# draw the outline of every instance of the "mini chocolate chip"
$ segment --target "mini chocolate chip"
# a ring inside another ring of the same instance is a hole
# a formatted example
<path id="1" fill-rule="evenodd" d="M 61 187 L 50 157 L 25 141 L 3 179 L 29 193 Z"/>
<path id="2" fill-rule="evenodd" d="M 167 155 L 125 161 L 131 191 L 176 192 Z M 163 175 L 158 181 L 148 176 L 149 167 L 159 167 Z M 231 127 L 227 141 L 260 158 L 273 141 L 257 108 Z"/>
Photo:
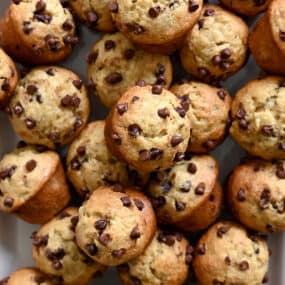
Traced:
<path id="1" fill-rule="evenodd" d="M 159 109 L 157 112 L 159 116 L 160 117 L 164 119 L 168 117 L 170 114 L 168 108 L 164 107 L 166 108 Z"/>
<path id="2" fill-rule="evenodd" d="M 156 77 L 157 77 L 164 74 L 166 70 L 165 66 L 163 64 L 159 63 L 158 62 L 155 72 Z"/>
<path id="3" fill-rule="evenodd" d="M 100 235 L 98 239 L 100 243 L 104 245 L 105 246 L 109 245 L 108 244 L 112 239 L 110 235 L 111 234 L 104 234 L 104 233 Z"/>
<path id="4" fill-rule="evenodd" d="M 27 86 L 26 90 L 27 94 L 31 95 L 35 94 L 38 90 L 37 86 L 36 86 L 32 84 L 31 84 Z"/>
<path id="5" fill-rule="evenodd" d="M 15 114 L 19 117 L 24 111 L 24 109 L 21 104 L 21 103 L 18 102 L 14 107 L 13 109 Z"/>
<path id="6" fill-rule="evenodd" d="M 135 84 L 140 87 L 142 87 L 146 86 L 146 82 L 143 80 L 137 80 Z"/>
<path id="7" fill-rule="evenodd" d="M 172 135 L 171 141 L 171 143 L 170 141 L 172 147 L 176 147 L 178 145 L 185 140 L 179 135 L 174 135 L 173 137 Z"/>
<path id="8" fill-rule="evenodd" d="M 126 253 L 127 252 L 125 248 L 120 248 L 122 249 L 114 250 L 112 252 L 112 256 L 116 258 L 122 258 Z"/>
<path id="9" fill-rule="evenodd" d="M 25 121 L 26 126 L 28 129 L 32 129 L 35 128 L 36 124 L 36 121 L 35 120 L 31 118 L 27 118 Z"/>
<path id="10" fill-rule="evenodd" d="M 197 249 L 198 254 L 200 255 L 204 255 L 206 252 L 206 248 L 204 243 L 200 244 L 198 244 Z"/>
<path id="11" fill-rule="evenodd" d="M 86 248 L 88 252 L 91 256 L 95 256 L 98 252 L 98 248 L 97 248 L 96 244 L 92 243 L 90 243 L 86 245 Z"/>
<path id="12" fill-rule="evenodd" d="M 222 58 L 225 59 L 229 58 L 231 55 L 231 50 L 228 48 L 223 49 L 220 53 Z"/>
<path id="13" fill-rule="evenodd" d="M 190 265 L 193 259 L 194 249 L 191 245 L 188 245 L 186 249 L 185 259 L 185 263 L 188 265 Z M 181 239 L 182 241 L 182 238 Z"/>
<path id="14" fill-rule="evenodd" d="M 75 229 L 79 221 L 79 216 L 73 216 L 70 221 L 71 223 L 71 227 L 69 228 L 73 231 L 75 231 Z"/>
<path id="15" fill-rule="evenodd" d="M 205 188 L 206 186 L 204 182 L 202 182 L 198 184 L 195 189 L 195 194 L 198 195 L 203 195 L 205 192 Z"/>
<path id="16" fill-rule="evenodd" d="M 122 75 L 120 73 L 116 72 L 113 72 L 111 73 L 105 77 L 105 81 L 109 84 L 114 85 L 120 83 L 123 79 Z"/>
<path id="17" fill-rule="evenodd" d="M 89 11 L 87 14 L 87 19 L 88 23 L 92 25 L 92 26 L 96 26 L 98 21 L 98 15 L 93 11 Z"/>
<path id="18" fill-rule="evenodd" d="M 82 127 L 83 123 L 81 119 L 77 118 L 75 121 L 74 126 L 75 129 Z"/>
<path id="19" fill-rule="evenodd" d="M 217 94 L 220 99 L 224 101 L 224 99 L 225 99 L 227 94 L 225 90 L 223 89 L 221 89 L 217 91 Z"/>
<path id="20" fill-rule="evenodd" d="M 175 205 L 176 211 L 181 212 L 179 211 L 184 211 L 186 207 L 186 204 L 182 202 L 178 201 L 175 201 Z"/>
<path id="21" fill-rule="evenodd" d="M 213 55 L 212 62 L 214 65 L 219 65 L 222 61 L 222 59 L 220 55 L 215 55 L 214 57 Z"/>
<path id="22" fill-rule="evenodd" d="M 68 19 L 62 24 L 62 27 L 65 32 L 66 31 L 71 31 L 73 28 L 74 27 L 72 21 Z"/>
<path id="23" fill-rule="evenodd" d="M 204 15 L 205 17 L 209 16 L 213 16 L 215 14 L 215 10 L 210 8 L 206 9 L 205 10 Z"/>
<path id="24" fill-rule="evenodd" d="M 127 28 L 129 32 L 133 32 L 135 35 L 139 35 L 145 32 L 145 28 L 137 23 L 128 23 L 126 24 L 126 28 Z"/>
<path id="25" fill-rule="evenodd" d="M 62 45 L 60 41 L 53 36 L 51 35 L 47 35 L 45 38 L 46 43 L 48 47 L 51 51 L 57 51 L 61 49 L 62 47 Z"/>
<path id="26" fill-rule="evenodd" d="M 219 228 L 218 226 L 217 232 L 217 236 L 220 238 L 222 238 L 224 234 L 226 234 L 229 230 L 230 228 L 227 226 L 220 226 Z"/>
<path id="27" fill-rule="evenodd" d="M 183 152 L 177 152 L 174 157 L 174 161 L 173 159 L 174 162 L 178 162 L 183 160 L 185 156 Z"/>
<path id="28" fill-rule="evenodd" d="M 98 57 L 99 53 L 99 51 L 97 50 L 94 51 L 88 54 L 86 59 L 88 64 L 94 64 L 96 61 Z"/>
<path id="29" fill-rule="evenodd" d="M 197 170 L 197 166 L 193 163 L 191 161 L 188 165 L 187 170 L 189 173 L 194 174 L 195 174 Z"/>
<path id="30" fill-rule="evenodd" d="M 14 199 L 11 197 L 6 197 L 4 200 L 4 206 L 9 207 L 7 208 L 11 208 L 12 207 L 14 203 Z"/>
<path id="31" fill-rule="evenodd" d="M 240 271 L 245 271 L 249 269 L 249 265 L 247 261 L 242 261 L 238 266 Z"/>
<path id="32" fill-rule="evenodd" d="M 270 137 L 273 136 L 274 136 L 274 129 L 272 125 L 263 125 L 261 128 L 263 134 Z"/>
<path id="33" fill-rule="evenodd" d="M 157 7 L 152 7 L 149 9 L 148 14 L 151 18 L 155 18 L 158 17 L 159 14 L 161 9 L 160 10 L 160 6 L 155 6 Z"/>
<path id="34" fill-rule="evenodd" d="M 216 145 L 215 141 L 211 140 L 209 140 L 203 143 L 203 146 L 209 150 L 213 149 Z"/>
<path id="35" fill-rule="evenodd" d="M 63 267 L 61 262 L 57 260 L 54 260 L 52 263 L 52 265 L 55 270 L 59 270 Z"/>
<path id="36" fill-rule="evenodd" d="M 236 199 L 241 202 L 245 201 L 246 199 L 246 194 L 244 189 L 242 188 L 241 187 L 237 193 Z"/>
<path id="37" fill-rule="evenodd" d="M 46 73 L 51 76 L 54 76 L 55 74 L 55 70 L 52 68 L 48 68 L 50 69 L 46 70 Z"/>
<path id="38" fill-rule="evenodd" d="M 107 42 L 106 40 L 104 44 L 105 50 L 110 50 L 116 47 L 116 43 L 112 40 L 107 40 Z"/>
<path id="39" fill-rule="evenodd" d="M 135 54 L 135 50 L 133 49 L 128 49 L 124 51 L 124 58 L 127 60 L 129 60 L 133 58 Z"/>
<path id="40" fill-rule="evenodd" d="M 130 238 L 133 240 L 135 240 L 139 238 L 140 238 L 141 234 L 138 227 L 137 225 L 135 228 L 134 227 L 130 234 Z"/>
<path id="41" fill-rule="evenodd" d="M 244 119 L 246 115 L 246 112 L 241 104 L 240 104 L 239 108 L 236 113 L 236 118 L 240 119 Z"/>
<path id="42" fill-rule="evenodd" d="M 150 151 L 150 159 L 153 160 L 160 160 L 163 154 L 163 150 L 156 148 L 151 148 Z"/>
<path id="43" fill-rule="evenodd" d="M 17 167 L 14 165 L 9 168 L 5 169 L 1 171 L 0 172 L 0 180 L 4 180 L 8 178 L 11 178 L 15 171 Z"/>
<path id="44" fill-rule="evenodd" d="M 259 207 L 263 210 L 269 207 L 269 205 L 271 197 L 271 193 L 269 189 L 265 188 L 261 193 L 259 203 Z"/>
<path id="45" fill-rule="evenodd" d="M 37 247 L 43 247 L 47 246 L 49 238 L 49 235 L 39 236 L 34 235 L 32 236 L 33 240 L 33 245 Z"/>
<path id="46" fill-rule="evenodd" d="M 160 242 L 165 244 L 169 246 L 173 246 L 175 242 L 175 239 L 173 235 L 172 237 L 172 235 L 161 232 L 158 235 L 157 240 Z"/>
<path id="47" fill-rule="evenodd" d="M 166 84 L 166 80 L 164 75 L 159 75 L 157 78 L 156 83 L 155 81 L 155 85 L 165 85 Z"/>
<path id="48" fill-rule="evenodd" d="M 131 137 L 135 138 L 139 135 L 141 134 L 142 130 L 138 124 L 131 124 L 133 125 L 129 125 L 128 130 L 128 132 Z"/>
<path id="49" fill-rule="evenodd" d="M 157 209 L 165 205 L 166 204 L 166 200 L 165 197 L 161 196 L 157 196 L 159 197 L 151 198 L 151 202 L 154 208 Z"/>
<path id="50" fill-rule="evenodd" d="M 119 9 L 119 7 L 117 1 L 111 1 L 108 5 L 109 11 L 112 13 L 118 13 Z"/>
<path id="51" fill-rule="evenodd" d="M 285 31 L 280 30 L 279 32 L 279 36 L 281 40 L 281 41 L 285 41 Z"/>
<path id="52" fill-rule="evenodd" d="M 75 157 L 71 160 L 70 165 L 72 170 L 79 170 L 81 168 L 81 164 L 77 157 Z"/>
<path id="53" fill-rule="evenodd" d="M 230 266 L 231 264 L 231 260 L 229 256 L 226 256 L 224 260 L 226 264 Z"/>
<path id="54" fill-rule="evenodd" d="M 27 35 L 29 35 L 33 30 L 33 28 L 31 26 L 31 22 L 29 21 L 24 21 L 23 24 L 23 32 Z"/>
<path id="55" fill-rule="evenodd" d="M 118 134 L 114 133 L 113 132 L 111 136 L 112 138 L 112 139 L 116 145 L 121 145 L 122 144 L 122 140 L 120 136 Z"/>
<path id="56" fill-rule="evenodd" d="M 199 19 L 197 23 L 198 25 L 198 29 L 201 30 L 203 28 L 204 24 L 204 19 Z"/>
<path id="57" fill-rule="evenodd" d="M 160 85 L 154 85 L 152 88 L 152 94 L 159 95 L 162 93 L 163 89 L 164 88 Z"/>
<path id="58" fill-rule="evenodd" d="M 79 79 L 77 80 L 73 80 L 72 82 L 75 87 L 79 90 L 81 89 L 83 85 L 83 81 Z"/>
<path id="59" fill-rule="evenodd" d="M 120 115 L 123 115 L 128 109 L 128 103 L 122 103 L 117 105 L 117 110 Z"/>
<path id="60" fill-rule="evenodd" d="M 141 211 L 144 209 L 144 205 L 143 201 L 137 198 L 135 198 L 133 199 L 134 203 L 140 212 Z"/>
<path id="61" fill-rule="evenodd" d="M 186 110 L 182 107 L 176 107 L 175 110 L 179 115 L 182 119 L 183 118 L 186 116 Z"/>
<path id="62" fill-rule="evenodd" d="M 79 146 L 76 150 L 77 154 L 80 156 L 84 156 L 86 153 L 86 147 L 84 146 Z"/>
<path id="63" fill-rule="evenodd" d="M 145 161 L 150 160 L 150 153 L 149 151 L 144 149 L 145 150 L 140 150 L 139 153 L 139 158 L 141 161 Z"/>
<path id="64" fill-rule="evenodd" d="M 99 231 L 104 231 L 106 229 L 107 225 L 107 221 L 105 220 L 97 220 L 95 223 L 95 228 Z"/>
<path id="65" fill-rule="evenodd" d="M 63 40 L 66 45 L 70 45 L 74 46 L 75 45 L 79 42 L 79 38 L 77 36 L 71 35 L 67 35 L 63 37 Z"/>
<path id="66" fill-rule="evenodd" d="M 38 13 L 43 12 L 46 8 L 46 4 L 43 0 L 39 0 L 36 4 L 36 8 L 35 12 Z"/>
<path id="67" fill-rule="evenodd" d="M 244 130 L 247 130 L 248 128 L 248 123 L 245 119 L 241 119 L 239 122 L 239 127 Z"/>
<path id="68" fill-rule="evenodd" d="M 137 96 L 133 96 L 132 100 L 130 101 L 133 103 L 137 102 L 139 99 L 139 97 Z"/>
<path id="69" fill-rule="evenodd" d="M 166 193 L 170 191 L 172 186 L 172 183 L 169 181 L 165 181 L 164 183 L 163 181 L 162 188 L 164 193 Z"/>
<path id="70" fill-rule="evenodd" d="M 43 23 L 48 24 L 51 22 L 52 18 L 53 17 L 49 14 L 45 13 L 34 13 L 34 19 L 38 20 L 38 21 Z"/>
<path id="71" fill-rule="evenodd" d="M 198 4 L 193 0 L 189 0 L 188 9 L 189 12 L 192 13 L 198 10 L 199 8 L 199 4 Z"/>
<path id="72" fill-rule="evenodd" d="M 56 142 L 58 141 L 60 137 L 60 133 L 56 131 L 51 131 L 53 132 L 50 132 L 47 136 L 51 141 Z"/>
<path id="73" fill-rule="evenodd" d="M 131 201 L 129 197 L 127 196 L 123 197 L 121 197 L 120 200 L 121 200 L 124 207 L 129 207 L 127 208 L 131 207 L 132 203 L 131 205 Z"/>
<path id="74" fill-rule="evenodd" d="M 117 266 L 117 268 L 118 272 L 123 273 L 128 273 L 130 270 L 129 265 L 126 263 L 122 264 L 121 264 Z"/>
<path id="75" fill-rule="evenodd" d="M 12 0 L 14 4 L 18 5 L 19 4 L 23 1 L 21 0 Z"/>
<path id="76" fill-rule="evenodd" d="M 280 179 L 285 179 L 285 170 L 283 166 L 284 165 L 279 165 L 281 166 L 277 166 L 276 172 L 276 176 Z"/>
<path id="77" fill-rule="evenodd" d="M 36 167 L 37 166 L 37 162 L 36 161 L 32 159 L 33 160 L 29 160 L 26 164 L 25 167 L 28 172 L 32 172 Z"/>

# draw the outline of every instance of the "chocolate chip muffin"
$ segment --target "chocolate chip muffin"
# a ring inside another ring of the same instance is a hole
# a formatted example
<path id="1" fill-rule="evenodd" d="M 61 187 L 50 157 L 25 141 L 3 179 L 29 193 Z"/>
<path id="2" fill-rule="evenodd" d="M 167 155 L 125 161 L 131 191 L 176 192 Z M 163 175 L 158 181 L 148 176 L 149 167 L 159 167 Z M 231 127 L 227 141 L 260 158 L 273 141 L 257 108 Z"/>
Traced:
<path id="1" fill-rule="evenodd" d="M 137 86 L 128 89 L 119 100 L 116 106 L 114 106 L 106 121 L 105 132 L 106 143 L 112 153 L 121 160 L 126 162 L 142 172 L 149 172 L 166 169 L 173 165 L 176 162 L 183 159 L 188 143 L 190 136 L 190 131 L 189 104 L 178 98 L 172 93 L 163 88 L 159 85 L 141 87 Z"/>
<path id="2" fill-rule="evenodd" d="M 107 107 L 111 107 L 116 104 L 120 97 L 128 88 L 133 86 L 137 83 L 156 84 L 162 85 L 168 88 L 172 80 L 172 65 L 168 56 L 156 54 L 150 54 L 139 48 L 135 48 L 133 44 L 121 33 L 116 33 L 114 34 L 107 34 L 94 45 L 87 59 L 88 61 L 88 75 L 91 85 L 94 86 L 93 90 L 95 95 L 99 97 L 100 101 Z"/>
<path id="3" fill-rule="evenodd" d="M 146 46 L 161 46 L 170 45 L 176 42 L 195 24 L 202 10 L 203 0 L 194 0 L 188 1 L 184 0 L 168 1 L 157 0 L 159 1 L 143 0 L 134 1 L 128 0 L 113 0 L 109 6 L 114 20 L 119 30 L 120 30 L 129 38 L 134 42 Z"/>
<path id="4" fill-rule="evenodd" d="M 5 106 L 13 92 L 16 87 L 18 80 L 18 75 L 16 67 L 14 63 L 10 57 L 0 48 L 0 108 L 1 110 Z"/>
<path id="5" fill-rule="evenodd" d="M 205 155 L 194 156 L 178 163 L 174 167 L 163 172 L 153 173 L 148 186 L 147 191 L 150 197 L 157 215 L 158 222 L 162 224 L 171 224 L 181 228 L 185 231 L 194 232 L 201 230 L 207 227 L 216 219 L 220 212 L 222 200 L 222 191 L 217 180 L 218 176 L 218 166 L 216 161 L 213 157 Z"/>
<path id="6" fill-rule="evenodd" d="M 191 131 L 191 138 L 189 142 L 188 150 L 192 152 L 202 153 L 210 151 L 217 147 L 225 138 L 230 120 L 229 114 L 231 105 L 231 98 L 228 92 L 224 89 L 215 87 L 202 83 L 192 81 L 192 82 L 174 85 L 171 90 L 174 94 L 183 100 L 190 103 Z"/>
<path id="7" fill-rule="evenodd" d="M 43 151 L 42 147 L 25 146 L 5 155 L 0 162 L 0 210 L 5 212 L 17 214 L 21 218 L 30 223 L 36 224 L 40 224 L 44 223 L 50 219 L 67 205 L 70 199 L 69 189 L 65 177 L 64 171 L 58 154 L 51 151 Z"/>
<path id="8" fill-rule="evenodd" d="M 230 132 L 233 138 L 247 151 L 252 155 L 259 156 L 265 159 L 280 159 L 285 158 L 285 131 L 284 127 L 285 121 L 284 110 L 285 82 L 285 78 L 271 76 L 257 80 L 253 80 L 246 84 L 235 96 L 231 109 L 233 120 Z"/>
<path id="9" fill-rule="evenodd" d="M 254 27 L 249 37 L 249 47 L 254 58 L 256 62 L 260 67 L 262 69 L 266 72 L 273 74 L 285 75 L 285 67 L 283 63 L 285 60 L 285 56 L 277 47 L 273 40 L 268 20 L 268 15 L 266 14 L 260 17 L 258 21 Z"/>
<path id="10" fill-rule="evenodd" d="M 229 77 L 238 71 L 244 64 L 247 58 L 247 50 L 248 28 L 245 22 L 237 16 L 218 6 L 207 4 L 204 7 L 200 18 L 191 31 L 190 29 L 183 47 L 180 52 L 181 63 L 186 70 L 187 71 L 194 76 L 206 82 L 213 82 L 227 79 Z"/>
<path id="11" fill-rule="evenodd" d="M 108 6 L 109 2 L 108 0 L 73 0 L 68 2 L 69 5 L 72 9 L 77 17 L 90 28 L 106 32 L 111 32 L 116 29 L 112 19 L 111 13 Z"/>
<path id="12" fill-rule="evenodd" d="M 89 114 L 89 100 L 86 89 L 78 76 L 71 71 L 60 67 L 51 66 L 49 67 L 38 67 L 33 69 L 22 79 L 21 79 L 9 104 L 10 110 L 10 119 L 15 132 L 26 141 L 30 143 L 43 145 L 53 149 L 58 145 L 64 145 L 70 142 L 76 137 L 86 124 Z"/>
<path id="13" fill-rule="evenodd" d="M 90 284 L 90 282 L 98 272 L 104 270 L 104 266 L 97 263 L 85 255 L 80 249 L 75 242 L 75 228 L 78 221 L 78 210 L 75 208 L 67 208 L 56 217 L 40 228 L 33 236 L 33 258 L 37 266 L 45 273 L 53 277 L 57 281 L 61 281 L 61 284 L 72 285 L 81 285 Z"/>
<path id="14" fill-rule="evenodd" d="M 20 285 L 18 284 L 25 285 L 53 285 L 52 281 L 44 274 L 37 269 L 35 268 L 21 268 L 14 272 L 8 277 L 0 281 L 0 285 Z"/>
<path id="15" fill-rule="evenodd" d="M 229 206 L 236 218 L 246 226 L 254 230 L 265 233 L 270 233 L 274 231 L 282 231 L 285 227 L 284 217 L 285 213 L 284 194 L 285 184 L 285 161 L 269 162 L 261 160 L 254 160 L 240 165 L 236 167 L 231 176 L 228 184 L 227 199 Z"/>
<path id="16" fill-rule="evenodd" d="M 146 285 L 152 284 L 153 285 L 182 285 L 186 281 L 189 270 L 189 265 L 193 259 L 192 255 L 194 251 L 193 247 L 189 245 L 188 241 L 179 233 L 166 232 L 159 230 L 148 247 L 142 255 L 117 267 L 120 278 L 125 285 L 131 285 L 135 284 Z"/>
<path id="17" fill-rule="evenodd" d="M 137 257 L 142 254 L 154 236 L 156 229 L 156 222 L 155 215 L 150 202 L 142 193 L 129 189 L 125 189 L 119 185 L 101 187 L 93 192 L 89 200 L 87 200 L 79 210 L 79 221 L 76 228 L 76 237 L 78 244 L 81 248 L 89 257 L 102 264 L 107 265 L 119 265 Z"/>
<path id="18" fill-rule="evenodd" d="M 60 0 L 31 0 L 27 1 L 19 0 L 13 0 L 0 22 L 0 45 L 5 49 L 7 53 L 17 61 L 30 65 L 33 64 L 43 64 L 54 63 L 64 60 L 71 52 L 74 45 L 78 42 L 78 38 L 75 34 L 75 24 L 72 15 L 67 9 L 62 7 Z"/>
<path id="19" fill-rule="evenodd" d="M 194 263 L 194 269 L 200 285 L 207 285 L 211 284 L 216 285 L 244 284 L 259 285 L 264 281 L 268 269 L 269 257 L 269 251 L 265 240 L 259 236 L 250 234 L 241 226 L 232 222 L 219 222 L 211 227 L 200 239 L 196 248 Z"/>
<path id="20" fill-rule="evenodd" d="M 270 0 L 245 0 L 247 1 L 241 0 L 220 0 L 221 3 L 228 8 L 233 11 L 240 14 L 248 16 L 254 16 L 266 10 L 270 2 Z"/>
<path id="21" fill-rule="evenodd" d="M 105 121 L 94 121 L 88 125 L 74 141 L 70 146 L 67 157 L 67 175 L 77 191 L 82 196 L 88 196 L 100 186 L 119 183 L 125 185 L 134 184 L 137 186 L 143 186 L 147 181 L 148 175 L 140 174 L 135 170 L 130 168 L 125 164 L 119 161 L 109 152 L 105 143 L 104 131 Z"/>

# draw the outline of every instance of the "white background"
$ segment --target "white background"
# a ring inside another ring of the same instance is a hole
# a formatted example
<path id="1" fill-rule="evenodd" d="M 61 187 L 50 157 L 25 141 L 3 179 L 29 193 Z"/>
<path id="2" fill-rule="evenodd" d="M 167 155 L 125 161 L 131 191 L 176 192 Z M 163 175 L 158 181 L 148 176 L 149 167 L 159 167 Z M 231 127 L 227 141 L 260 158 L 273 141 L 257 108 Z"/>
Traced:
<path id="1" fill-rule="evenodd" d="M 12 271 L 20 267 L 33 265 L 31 254 L 31 242 L 30 235 L 37 227 L 25 223 L 13 216 L 5 214 L 0 214 L 0 279 L 6 276 Z M 86 81 L 86 65 L 85 58 L 93 43 L 100 37 L 100 33 L 91 32 L 84 28 L 80 27 L 80 33 L 81 41 L 74 51 L 71 57 L 65 62 L 61 64 L 71 69 L 80 75 Z M 285 274 L 283 274 L 283 255 L 285 258 L 285 242 L 282 234 L 274 234 L 270 239 L 270 247 L 272 251 L 271 262 L 270 279 L 268 284 L 273 285 L 285 285 Z M 237 144 L 229 138 L 212 154 L 218 159 L 220 167 L 220 180 L 223 183 L 227 175 L 238 163 L 241 157 L 244 153 Z M 241 71 L 226 82 L 225 86 L 231 93 L 234 97 L 235 92 L 245 84 L 248 80 L 257 76 L 259 71 L 251 57 L 248 63 Z M 11 128 L 6 115 L 0 112 L 0 157 L 6 152 L 11 151 L 15 146 L 18 140 Z M 102 278 L 96 280 L 93 284 L 100 285 L 110 285 L 121 284 L 114 269 L 109 269 Z M 106 110 L 98 101 L 91 97 L 93 107 L 93 111 L 90 120 L 97 118 L 104 118 L 106 114 Z M 1 0 L 0 7 L 0 14 L 3 14 L 10 1 L 8 0 Z M 176 67 L 175 78 L 179 77 L 183 74 L 185 78 L 185 73 Z M 186 284 L 192 284 L 189 280 Z"/>

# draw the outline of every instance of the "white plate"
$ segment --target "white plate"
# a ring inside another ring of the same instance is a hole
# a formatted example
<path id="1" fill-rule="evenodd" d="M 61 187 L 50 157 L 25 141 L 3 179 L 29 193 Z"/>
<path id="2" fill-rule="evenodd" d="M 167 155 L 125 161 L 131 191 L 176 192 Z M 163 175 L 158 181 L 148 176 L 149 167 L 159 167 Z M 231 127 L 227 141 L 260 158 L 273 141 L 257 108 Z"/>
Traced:
<path id="1" fill-rule="evenodd" d="M 30 237 L 32 232 L 38 227 L 30 225 L 20 220 L 13 216 L 5 214 L 0 214 L 0 280 L 19 267 L 30 266 L 34 264 L 31 257 L 31 241 Z M 100 37 L 100 33 L 95 33 L 81 27 L 80 30 L 81 41 L 79 46 L 77 46 L 71 57 L 61 65 L 66 66 L 80 75 L 82 79 L 86 80 L 86 65 L 85 58 L 93 43 Z M 283 272 L 283 267 L 285 259 L 285 236 L 282 234 L 275 234 L 270 237 L 270 247 L 272 251 L 269 279 L 268 285 L 285 285 L 285 275 Z M 228 174 L 239 162 L 241 157 L 244 153 L 238 145 L 228 137 L 225 142 L 214 151 L 214 156 L 218 159 L 220 167 L 220 179 L 223 183 Z M 257 76 L 259 71 L 251 56 L 248 63 L 241 71 L 226 82 L 225 87 L 233 94 L 247 82 L 248 80 Z M 12 130 L 6 114 L 0 113 L 0 157 L 6 152 L 11 151 L 15 146 L 18 140 Z M 102 278 L 95 281 L 94 284 L 99 285 L 109 285 L 122 284 L 119 280 L 114 269 L 109 269 Z M 104 118 L 106 114 L 106 109 L 96 100 L 92 96 L 93 112 L 90 120 L 95 119 Z M 8 0 L 1 0 L 0 7 L 0 14 L 3 14 L 10 1 Z M 175 73 L 180 75 L 184 73 L 178 69 Z M 187 284 L 194 284 L 188 281 Z"/>

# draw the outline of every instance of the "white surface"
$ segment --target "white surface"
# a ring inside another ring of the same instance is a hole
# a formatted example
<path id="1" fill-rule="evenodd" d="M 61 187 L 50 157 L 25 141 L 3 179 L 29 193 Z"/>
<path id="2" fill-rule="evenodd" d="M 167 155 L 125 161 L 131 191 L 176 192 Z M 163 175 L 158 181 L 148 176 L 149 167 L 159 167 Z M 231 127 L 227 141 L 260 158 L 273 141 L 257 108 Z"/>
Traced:
<path id="1" fill-rule="evenodd" d="M 4 214 L 0 214 L 0 280 L 14 270 L 20 267 L 33 265 L 31 254 L 31 233 L 38 227 L 25 223 L 13 216 Z M 86 67 L 85 58 L 92 45 L 100 35 L 81 27 L 80 29 L 81 42 L 67 62 L 62 64 L 79 74 L 82 78 L 86 80 Z M 283 234 L 275 234 L 270 237 L 270 247 L 272 251 L 271 262 L 271 267 L 268 284 L 273 285 L 285 285 L 285 276 L 283 273 L 283 266 L 285 255 L 285 240 Z M 219 147 L 213 153 L 219 162 L 220 168 L 220 179 L 223 183 L 226 176 L 238 163 L 243 152 L 239 146 L 228 137 L 225 142 Z M 233 94 L 250 79 L 256 77 L 259 71 L 251 57 L 245 68 L 226 82 L 225 87 Z M 6 114 L 0 113 L 0 158 L 4 153 L 12 150 L 15 146 L 18 140 L 12 130 Z M 95 281 L 94 284 L 99 285 L 110 285 L 121 284 L 114 269 L 110 269 L 105 273 L 103 277 Z M 91 97 L 93 105 L 93 112 L 90 120 L 95 118 L 104 118 L 106 111 L 98 101 Z M 2 15 L 10 0 L 1 0 L 0 7 L 0 13 Z M 184 73 L 178 69 L 176 75 Z M 185 284 L 194 284 L 189 281 Z"/>

